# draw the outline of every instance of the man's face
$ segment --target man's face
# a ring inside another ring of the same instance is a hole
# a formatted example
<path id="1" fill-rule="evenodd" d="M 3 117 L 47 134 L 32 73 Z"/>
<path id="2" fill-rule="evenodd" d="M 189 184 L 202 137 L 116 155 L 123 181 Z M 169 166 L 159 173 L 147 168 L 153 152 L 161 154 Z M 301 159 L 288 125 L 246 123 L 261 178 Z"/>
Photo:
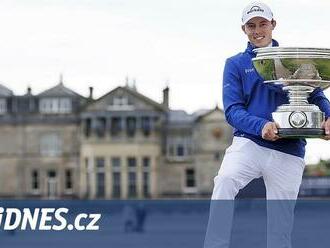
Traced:
<path id="1" fill-rule="evenodd" d="M 268 21 L 267 19 L 260 17 L 255 17 L 250 20 L 244 25 L 243 24 L 242 29 L 244 32 L 248 37 L 249 41 L 257 47 L 265 47 L 269 45 L 272 41 L 272 32 L 276 25 L 276 21 Z"/>

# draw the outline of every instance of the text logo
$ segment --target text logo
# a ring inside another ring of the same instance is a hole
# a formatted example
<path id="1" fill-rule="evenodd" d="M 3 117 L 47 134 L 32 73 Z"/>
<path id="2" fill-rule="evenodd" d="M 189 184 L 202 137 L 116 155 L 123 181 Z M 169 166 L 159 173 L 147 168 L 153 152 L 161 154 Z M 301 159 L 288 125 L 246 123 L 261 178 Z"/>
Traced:
<path id="1" fill-rule="evenodd" d="M 254 6 L 246 13 L 249 14 L 253 12 L 263 12 L 265 11 L 258 6 Z"/>
<path id="2" fill-rule="evenodd" d="M 51 231 L 49 230 L 58 231 L 66 230 L 87 231 L 92 231 L 99 230 L 99 226 L 97 224 L 101 217 L 101 214 L 92 214 L 80 213 L 76 215 L 69 215 L 69 209 L 65 208 L 36 208 L 32 211 L 31 209 L 27 208 L 20 209 L 16 208 L 6 208 L 0 207 L 0 227 L 4 230 L 24 230 L 31 229 L 29 230 Z"/>
<path id="3" fill-rule="evenodd" d="M 254 68 L 247 68 L 249 69 L 245 69 L 245 73 L 248 74 L 246 73 L 250 73 L 254 71 Z"/>

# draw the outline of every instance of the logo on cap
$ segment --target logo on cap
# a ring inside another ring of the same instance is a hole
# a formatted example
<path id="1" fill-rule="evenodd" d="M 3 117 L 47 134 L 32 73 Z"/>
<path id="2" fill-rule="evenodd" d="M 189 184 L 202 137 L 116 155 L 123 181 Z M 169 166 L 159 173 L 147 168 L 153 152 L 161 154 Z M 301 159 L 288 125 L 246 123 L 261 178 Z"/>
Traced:
<path id="1" fill-rule="evenodd" d="M 247 13 L 248 14 L 252 13 L 253 12 L 263 12 L 265 11 L 258 6 L 254 6 L 252 7 L 251 8 Z"/>

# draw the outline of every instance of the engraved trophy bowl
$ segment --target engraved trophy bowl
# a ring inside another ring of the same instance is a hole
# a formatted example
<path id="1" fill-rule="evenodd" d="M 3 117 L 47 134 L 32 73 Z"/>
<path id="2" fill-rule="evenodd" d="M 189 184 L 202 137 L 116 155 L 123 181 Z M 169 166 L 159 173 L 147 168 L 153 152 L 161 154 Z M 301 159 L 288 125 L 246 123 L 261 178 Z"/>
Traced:
<path id="1" fill-rule="evenodd" d="M 274 121 L 279 124 L 278 134 L 280 137 L 293 138 L 307 137 L 310 138 L 316 138 L 324 136 L 325 132 L 321 125 L 325 118 L 324 114 L 316 105 L 308 103 L 308 98 L 311 92 L 316 88 L 327 89 L 330 85 L 330 49 L 316 48 L 282 47 L 267 47 L 255 49 L 256 57 L 252 59 L 255 68 L 266 84 L 279 85 L 283 90 L 287 92 L 289 100 L 288 104 L 280 105 L 272 115 Z"/>

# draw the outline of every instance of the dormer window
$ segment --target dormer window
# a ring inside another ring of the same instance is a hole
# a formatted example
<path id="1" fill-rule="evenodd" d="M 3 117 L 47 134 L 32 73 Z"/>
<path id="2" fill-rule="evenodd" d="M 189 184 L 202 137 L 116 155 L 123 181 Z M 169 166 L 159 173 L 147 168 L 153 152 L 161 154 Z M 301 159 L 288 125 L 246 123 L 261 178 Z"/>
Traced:
<path id="1" fill-rule="evenodd" d="M 4 114 L 7 113 L 7 102 L 5 98 L 1 98 L 3 99 L 0 99 L 0 114 Z"/>
<path id="2" fill-rule="evenodd" d="M 113 105 L 121 106 L 125 106 L 128 105 L 128 101 L 127 97 L 123 97 L 124 96 L 120 97 L 114 97 L 113 101 Z"/>
<path id="3" fill-rule="evenodd" d="M 107 108 L 110 111 L 129 111 L 134 109 L 134 107 L 129 101 L 128 97 L 126 96 L 115 96 L 110 103 Z"/>
<path id="4" fill-rule="evenodd" d="M 55 114 L 56 113 L 71 113 L 72 111 L 72 102 L 70 98 L 45 98 L 40 100 L 39 108 L 41 113 Z"/>

